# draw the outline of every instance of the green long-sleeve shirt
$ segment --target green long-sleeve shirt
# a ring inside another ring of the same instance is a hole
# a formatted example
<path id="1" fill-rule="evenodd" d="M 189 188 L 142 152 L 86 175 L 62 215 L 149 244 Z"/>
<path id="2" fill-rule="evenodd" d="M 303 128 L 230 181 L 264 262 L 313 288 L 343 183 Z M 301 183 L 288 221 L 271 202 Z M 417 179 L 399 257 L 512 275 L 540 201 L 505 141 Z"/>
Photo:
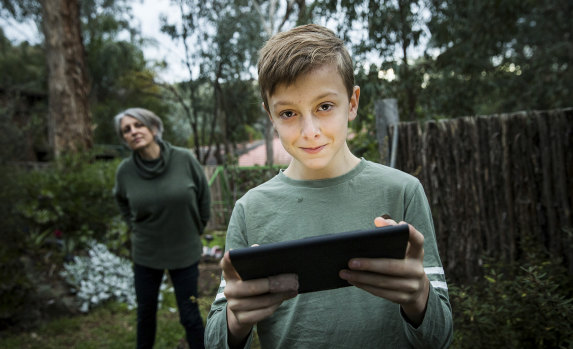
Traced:
<path id="1" fill-rule="evenodd" d="M 137 264 L 158 269 L 174 269 L 186 267 L 199 261 L 202 251 L 201 236 L 210 216 L 210 195 L 208 183 L 200 164 L 188 149 L 171 146 L 168 142 L 161 142 L 161 157 L 158 161 L 146 162 L 135 153 L 120 164 L 117 169 L 114 194 L 122 215 L 131 228 L 132 236 L 132 259 Z"/>
<path id="2" fill-rule="evenodd" d="M 416 329 L 409 323 L 401 312 L 399 305 L 373 295 L 353 286 L 311 293 L 305 293 L 284 302 L 273 315 L 257 324 L 257 332 L 263 348 L 440 348 L 448 346 L 453 334 L 452 318 L 444 272 L 438 252 L 430 209 L 420 182 L 409 174 L 364 160 L 347 174 L 335 178 L 307 181 L 293 180 L 280 173 L 268 182 L 250 191 L 236 203 L 228 229 L 226 249 L 237 248 L 339 232 L 349 231 L 373 227 L 374 218 L 383 214 L 388 214 L 397 221 L 406 221 L 416 227 L 424 236 L 424 267 L 431 283 L 427 308 L 423 322 Z M 227 348 L 226 300 L 223 292 L 225 284 L 223 279 L 208 318 L 205 338 L 206 348 Z"/>

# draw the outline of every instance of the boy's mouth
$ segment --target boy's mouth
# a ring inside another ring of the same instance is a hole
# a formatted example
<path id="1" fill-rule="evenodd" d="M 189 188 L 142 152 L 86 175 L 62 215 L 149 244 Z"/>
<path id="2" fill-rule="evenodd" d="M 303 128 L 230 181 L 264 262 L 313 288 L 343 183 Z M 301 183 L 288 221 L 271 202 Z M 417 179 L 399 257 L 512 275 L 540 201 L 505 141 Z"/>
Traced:
<path id="1" fill-rule="evenodd" d="M 322 146 L 314 147 L 301 147 L 302 150 L 308 153 L 313 154 L 320 152 L 325 146 L 326 145 L 320 145 Z"/>

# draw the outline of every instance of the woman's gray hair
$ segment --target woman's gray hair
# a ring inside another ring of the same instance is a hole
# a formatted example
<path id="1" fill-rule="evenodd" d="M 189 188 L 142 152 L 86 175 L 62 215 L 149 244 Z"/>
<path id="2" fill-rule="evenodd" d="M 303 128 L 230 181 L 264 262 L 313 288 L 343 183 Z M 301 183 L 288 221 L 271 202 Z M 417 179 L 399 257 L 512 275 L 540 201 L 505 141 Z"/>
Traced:
<path id="1" fill-rule="evenodd" d="M 152 131 L 156 132 L 155 138 L 158 140 L 161 140 L 163 131 L 164 130 L 162 121 L 156 114 L 149 110 L 141 108 L 130 108 L 121 112 L 114 117 L 114 124 L 115 130 L 118 136 L 123 143 L 125 141 L 123 135 L 121 128 L 121 121 L 124 116 L 129 116 L 134 118 L 141 122 L 148 128 Z"/>

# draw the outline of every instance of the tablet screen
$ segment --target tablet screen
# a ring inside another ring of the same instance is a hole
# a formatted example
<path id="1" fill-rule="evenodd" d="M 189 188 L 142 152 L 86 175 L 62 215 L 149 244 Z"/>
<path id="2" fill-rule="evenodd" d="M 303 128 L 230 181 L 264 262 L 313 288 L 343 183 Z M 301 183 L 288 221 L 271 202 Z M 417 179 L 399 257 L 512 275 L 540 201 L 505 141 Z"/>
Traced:
<path id="1" fill-rule="evenodd" d="M 243 280 L 248 280 L 260 278 L 286 273 L 298 273 L 299 293 L 311 292 L 349 286 L 351 285 L 339 277 L 339 271 L 348 268 L 348 261 L 352 258 L 393 258 L 400 259 L 404 258 L 410 230 L 406 224 L 324 235 L 296 240 L 267 244 L 259 246 L 230 250 L 231 262 Z"/>

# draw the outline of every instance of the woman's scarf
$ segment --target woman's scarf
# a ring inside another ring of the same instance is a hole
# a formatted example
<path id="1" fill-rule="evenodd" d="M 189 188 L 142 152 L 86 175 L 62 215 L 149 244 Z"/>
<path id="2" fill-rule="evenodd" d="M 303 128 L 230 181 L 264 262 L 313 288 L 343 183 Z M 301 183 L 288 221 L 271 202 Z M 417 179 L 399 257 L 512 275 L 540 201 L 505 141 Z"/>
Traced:
<path id="1" fill-rule="evenodd" d="M 151 179 L 156 177 L 163 173 L 168 166 L 172 150 L 172 146 L 168 142 L 160 140 L 156 140 L 156 141 L 160 147 L 160 158 L 150 161 L 144 160 L 136 150 L 132 154 L 132 158 L 135 164 L 137 173 L 143 178 L 147 179 Z"/>

